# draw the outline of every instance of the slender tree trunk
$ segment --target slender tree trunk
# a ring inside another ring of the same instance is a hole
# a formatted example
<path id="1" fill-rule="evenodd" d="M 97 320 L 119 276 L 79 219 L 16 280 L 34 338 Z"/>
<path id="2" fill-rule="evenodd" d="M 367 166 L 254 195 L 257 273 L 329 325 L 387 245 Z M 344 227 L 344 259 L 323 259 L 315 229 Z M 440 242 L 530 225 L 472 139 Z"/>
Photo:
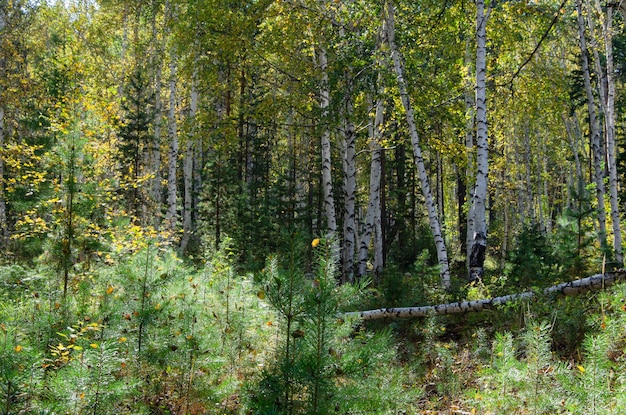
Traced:
<path id="1" fill-rule="evenodd" d="M 459 202 L 459 216 L 460 238 L 463 247 L 462 252 L 466 252 L 466 266 L 469 270 L 469 262 L 471 251 L 474 228 L 474 217 L 468 214 L 470 201 L 470 195 L 473 194 L 473 186 L 468 190 L 468 184 L 474 181 L 475 171 L 474 155 L 475 119 L 475 87 L 472 79 L 471 62 L 471 44 L 469 38 L 466 42 L 464 61 L 465 61 L 465 91 L 464 96 L 466 123 L 465 130 L 465 143 L 467 162 L 465 177 L 459 177 L 459 184 L 458 194 Z"/>
<path id="2" fill-rule="evenodd" d="M 152 58 L 152 69 L 154 73 L 154 133 L 149 144 L 150 147 L 148 153 L 149 159 L 147 163 L 150 178 L 148 182 L 151 206 L 150 207 L 152 212 L 156 213 L 154 219 L 154 225 L 158 227 L 161 216 L 160 212 L 161 204 L 161 195 L 162 189 L 160 173 L 161 165 L 161 138 L 163 103 L 161 98 L 162 82 L 162 60 L 164 45 L 163 46 L 164 39 L 159 41 L 156 22 L 157 8 L 157 2 L 153 0 L 152 33 L 152 41 L 155 46 Z"/>
<path id="3" fill-rule="evenodd" d="M 421 150 L 419 137 L 404 77 L 401 60 L 395 44 L 394 10 L 394 6 L 391 2 L 387 2 L 387 19 L 388 41 L 390 48 L 400 94 L 406 115 L 407 123 L 409 128 L 413 150 L 415 163 L 419 174 L 420 182 L 428 214 L 429 222 L 436 246 L 440 271 L 441 283 L 444 288 L 448 289 L 450 286 L 450 275 L 448 257 L 444 239 L 442 235 L 440 223 L 437 211 L 430 188 L 429 179 L 426 170 Z"/>
<path id="4" fill-rule="evenodd" d="M 322 173 L 322 185 L 324 210 L 326 221 L 327 237 L 332 238 L 336 237 L 337 227 L 335 206 L 332 179 L 331 140 L 331 136 L 329 124 L 330 120 L 329 112 L 330 100 L 330 89 L 327 69 L 328 65 L 326 50 L 321 45 L 317 50 L 317 63 L 321 73 L 320 100 L 320 107 L 322 114 L 323 131 L 321 137 Z"/>
<path id="5" fill-rule="evenodd" d="M 609 173 L 609 183 L 612 225 L 613 225 L 614 247 L 615 259 L 619 268 L 623 263 L 623 258 L 618 189 L 618 179 L 616 155 L 615 126 L 615 75 L 613 57 L 613 11 L 615 4 L 611 2 L 607 2 L 605 21 L 603 27 L 603 31 L 605 47 L 606 71 L 606 96 L 605 125 L 606 143 Z M 599 6 L 599 1 L 596 0 L 596 4 Z"/>
<path id="6" fill-rule="evenodd" d="M 168 129 L 170 144 L 168 162 L 167 202 L 167 210 L 166 217 L 167 229 L 171 232 L 175 232 L 177 219 L 177 168 L 179 149 L 176 114 L 176 69 L 175 56 L 172 52 L 170 67 L 170 90 L 168 120 Z"/>
<path id="7" fill-rule="evenodd" d="M 343 278 L 343 282 L 353 282 L 354 278 L 355 229 L 356 228 L 355 219 L 356 177 L 356 138 L 355 127 L 352 121 L 353 111 L 352 95 L 350 90 L 352 86 L 348 86 L 348 91 L 345 98 L 344 131 L 344 156 L 343 160 L 344 174 L 344 209 L 343 232 L 343 250 L 342 248 L 343 262 L 342 272 Z M 351 83 L 350 75 L 346 73 L 346 80 Z"/>
<path id="8" fill-rule="evenodd" d="M 189 119 L 192 126 L 191 133 L 187 139 L 183 172 L 184 180 L 183 233 L 181 238 L 180 249 L 181 253 L 185 253 L 187 249 L 193 229 L 192 214 L 194 206 L 193 201 L 194 179 L 194 170 L 195 148 L 194 143 L 196 138 L 195 135 L 196 130 L 195 126 L 199 95 L 197 85 L 198 74 L 197 67 L 197 58 L 195 58 L 191 87 Z"/>
<path id="9" fill-rule="evenodd" d="M 489 11 L 485 12 L 484 0 L 476 0 L 477 13 L 476 18 L 476 36 L 477 40 L 476 59 L 476 160 L 477 167 L 476 180 L 472 197 L 472 206 L 470 212 L 473 222 L 473 237 L 470 250 L 469 276 L 470 280 L 481 279 L 484 273 L 484 264 L 487 242 L 487 228 L 486 213 L 488 172 L 489 168 L 488 161 L 488 136 L 485 74 L 486 76 L 486 27 Z"/>
<path id="10" fill-rule="evenodd" d="M 592 153 L 593 165 L 593 179 L 596 186 L 598 231 L 598 235 L 600 246 L 604 249 L 608 247 L 607 240 L 605 200 L 605 193 L 603 165 L 603 157 L 600 128 L 596 113 L 596 106 L 591 81 L 588 52 L 585 35 L 585 24 L 582 12 L 582 0 L 577 0 L 576 2 L 579 42 L 581 51 L 581 65 L 587 101 L 587 106 L 589 118 L 590 136 L 590 145 Z"/>
<path id="11" fill-rule="evenodd" d="M 381 148 L 380 143 L 382 132 L 384 113 L 383 98 L 379 95 L 376 100 L 374 121 L 370 123 L 370 149 L 371 155 L 370 170 L 369 193 L 367 211 L 359 246 L 357 270 L 357 275 L 359 278 L 364 276 L 367 270 L 368 254 L 373 234 L 374 236 L 374 245 L 375 257 L 382 256 L 382 245 L 380 234 L 376 238 L 377 232 L 377 226 L 380 227 L 380 196 L 381 174 Z M 381 73 L 378 78 L 380 83 L 382 79 Z M 375 273 L 381 271 L 374 269 Z"/>

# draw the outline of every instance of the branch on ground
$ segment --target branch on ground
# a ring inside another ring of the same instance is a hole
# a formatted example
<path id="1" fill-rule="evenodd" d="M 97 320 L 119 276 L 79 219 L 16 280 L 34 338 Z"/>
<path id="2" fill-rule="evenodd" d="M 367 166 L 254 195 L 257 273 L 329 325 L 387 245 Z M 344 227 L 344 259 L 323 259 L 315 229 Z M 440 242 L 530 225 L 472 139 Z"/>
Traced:
<path id="1" fill-rule="evenodd" d="M 435 315 L 442 315 L 466 313 L 493 309 L 498 306 L 515 301 L 534 297 L 539 294 L 530 290 L 526 292 L 486 299 L 428 306 L 392 308 L 383 308 L 372 310 L 345 313 L 344 317 L 359 317 L 364 320 L 372 320 L 386 318 L 394 319 L 401 318 L 414 318 Z M 618 271 L 595 275 L 581 279 L 552 286 L 543 290 L 543 294 L 547 296 L 573 296 L 585 292 L 603 289 L 622 281 L 626 280 L 626 270 L 618 270 Z"/>

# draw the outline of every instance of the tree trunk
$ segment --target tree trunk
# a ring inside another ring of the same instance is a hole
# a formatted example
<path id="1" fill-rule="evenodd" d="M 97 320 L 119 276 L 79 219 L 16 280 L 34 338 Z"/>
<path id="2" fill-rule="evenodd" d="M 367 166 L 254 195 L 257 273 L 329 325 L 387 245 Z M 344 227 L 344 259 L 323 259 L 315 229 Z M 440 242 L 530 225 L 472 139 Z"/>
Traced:
<path id="1" fill-rule="evenodd" d="M 485 13 L 484 0 L 476 0 L 477 13 L 476 18 L 476 35 L 477 39 L 476 60 L 476 159 L 477 168 L 475 184 L 472 197 L 470 214 L 473 222 L 473 237 L 470 250 L 469 279 L 474 280 L 481 279 L 484 273 L 484 262 L 487 239 L 487 230 L 486 211 L 488 175 L 488 137 L 485 76 L 486 72 L 486 26 L 489 12 Z"/>
<path id="2" fill-rule="evenodd" d="M 576 3 L 579 41 L 581 52 L 581 68 L 583 76 L 588 109 L 590 133 L 590 140 L 593 162 L 593 179 L 596 186 L 598 231 L 598 236 L 601 248 L 606 250 L 607 246 L 606 214 L 605 207 L 605 194 L 603 164 L 603 159 L 600 130 L 596 112 L 595 100 L 592 87 L 589 65 L 588 51 L 586 43 L 584 18 L 582 12 L 582 0 L 577 0 Z"/>
<path id="3" fill-rule="evenodd" d="M 344 174 L 344 209 L 343 232 L 343 250 L 342 248 L 343 262 L 342 272 L 343 278 L 343 282 L 353 282 L 354 278 L 355 226 L 356 170 L 356 140 L 355 127 L 352 121 L 353 111 L 352 95 L 350 90 L 352 86 L 348 85 L 345 99 L 344 116 L 344 156 L 343 160 Z M 346 73 L 346 79 L 349 84 L 351 83 L 351 75 Z"/>
<path id="4" fill-rule="evenodd" d="M 520 300 L 528 300 L 538 295 L 532 291 L 486 299 L 470 301 L 466 301 L 428 306 L 389 308 L 344 313 L 343 316 L 350 318 L 355 317 L 364 320 L 410 318 L 424 317 L 438 315 L 456 314 L 489 310 L 505 304 Z M 556 285 L 543 290 L 543 296 L 573 296 L 584 292 L 604 289 L 618 283 L 626 280 L 626 271 L 621 270 L 615 272 L 594 275 L 590 277 Z"/>
<path id="5" fill-rule="evenodd" d="M 359 246 L 357 270 L 357 276 L 360 278 L 366 274 L 367 268 L 369 248 L 372 240 L 372 235 L 374 235 L 374 249 L 376 254 L 379 250 L 382 256 L 382 245 L 380 235 L 376 239 L 376 222 L 380 227 L 380 194 L 381 172 L 381 148 L 380 143 L 382 132 L 384 114 L 384 110 L 382 97 L 378 96 L 376 100 L 374 119 L 370 123 L 369 133 L 370 139 L 370 149 L 371 155 L 368 206 Z M 382 74 L 378 75 L 379 84 L 382 79 Z"/>
<path id="6" fill-rule="evenodd" d="M 468 185 L 475 174 L 474 167 L 474 162 L 475 110 L 475 88 L 472 80 L 471 61 L 471 43 L 469 39 L 466 42 L 464 62 L 465 64 L 465 87 L 464 96 L 466 123 L 465 130 L 465 147 L 467 162 L 465 173 L 465 177 L 461 177 L 461 173 L 459 171 L 458 188 L 458 203 L 460 240 L 462 245 L 462 252 L 466 252 L 466 268 L 469 269 L 469 261 L 471 250 L 474 224 L 472 215 L 468 215 L 468 209 L 469 195 L 473 193 L 473 188 L 468 190 Z"/>
<path id="7" fill-rule="evenodd" d="M 394 10 L 394 6 L 391 2 L 387 2 L 387 34 L 398 85 L 400 95 L 405 110 L 407 122 L 409 128 L 413 150 L 415 163 L 419 174 L 420 182 L 427 210 L 430 227 L 435 241 L 440 269 L 441 285 L 448 290 L 450 286 L 450 275 L 447 251 L 441 230 L 439 218 L 430 188 L 429 179 L 426 170 L 421 150 L 419 137 L 404 77 L 401 60 L 395 44 Z"/>
<path id="8" fill-rule="evenodd" d="M 176 114 L 176 66 L 174 54 L 172 52 L 172 60 L 170 64 L 170 91 L 168 121 L 168 130 L 170 143 L 168 163 L 167 201 L 166 223 L 167 230 L 173 233 L 176 229 L 177 215 L 177 166 L 179 149 Z"/>
<path id="9" fill-rule="evenodd" d="M 330 101 L 330 89 L 327 69 L 328 65 L 326 50 L 321 45 L 317 50 L 317 63 L 321 73 L 320 100 L 320 107 L 322 115 L 322 119 L 323 129 L 321 137 L 322 175 L 322 185 L 324 209 L 325 217 L 326 221 L 327 237 L 332 238 L 336 237 L 337 228 L 336 215 L 332 179 L 331 139 L 329 123 L 330 121 L 329 111 Z"/>
<path id="10" fill-rule="evenodd" d="M 154 225 L 158 227 L 161 216 L 160 211 L 162 186 L 160 174 L 161 164 L 161 139 L 162 117 L 163 105 L 161 97 L 162 81 L 162 59 L 164 46 L 163 45 L 164 39 L 159 42 L 156 22 L 157 6 L 157 2 L 153 0 L 152 33 L 152 42 L 156 45 L 152 58 L 152 69 L 154 73 L 154 133 L 149 144 L 148 157 L 147 163 L 150 179 L 148 180 L 150 201 L 151 203 L 150 210 L 155 213 L 154 218 Z"/>
<path id="11" fill-rule="evenodd" d="M 610 193 L 611 215 L 613 228 L 615 260 L 619 268 L 623 263 L 623 258 L 621 232 L 618 189 L 618 179 L 616 155 L 615 126 L 615 75 L 613 59 L 613 9 L 616 5 L 611 2 L 607 2 L 605 21 L 603 27 L 603 31 L 605 47 L 606 71 L 606 94 L 605 125 L 606 143 L 609 173 L 609 187 Z M 600 9 L 598 0 L 595 2 Z"/>
<path id="12" fill-rule="evenodd" d="M 192 218 L 193 207 L 194 169 L 195 148 L 194 144 L 196 128 L 195 127 L 198 102 L 197 73 L 197 57 L 194 64 L 191 86 L 189 119 L 192 126 L 191 133 L 187 139 L 183 171 L 184 181 L 183 230 L 180 245 L 180 252 L 184 254 L 187 249 L 193 229 Z"/>

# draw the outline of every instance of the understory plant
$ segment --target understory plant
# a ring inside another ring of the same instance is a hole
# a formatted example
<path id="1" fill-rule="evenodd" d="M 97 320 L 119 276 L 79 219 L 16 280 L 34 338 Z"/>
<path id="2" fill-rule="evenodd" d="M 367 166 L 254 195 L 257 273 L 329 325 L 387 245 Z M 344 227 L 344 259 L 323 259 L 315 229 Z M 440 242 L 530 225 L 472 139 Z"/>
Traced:
<path id="1" fill-rule="evenodd" d="M 305 275 L 299 259 L 305 257 L 301 253 L 305 246 L 294 238 L 286 260 L 269 259 L 265 275 L 264 295 L 276 313 L 278 323 L 274 356 L 251 391 L 250 403 L 256 414 L 325 414 L 335 412 L 362 413 L 393 413 L 406 402 L 415 397 L 415 393 L 406 389 L 403 383 L 406 378 L 399 367 L 394 367 L 395 348 L 390 331 L 371 332 L 357 321 L 348 322 L 340 312 L 358 298 L 366 283 L 337 286 L 337 260 L 333 241 L 314 239 L 311 249 L 315 250 L 315 263 L 313 275 Z"/>

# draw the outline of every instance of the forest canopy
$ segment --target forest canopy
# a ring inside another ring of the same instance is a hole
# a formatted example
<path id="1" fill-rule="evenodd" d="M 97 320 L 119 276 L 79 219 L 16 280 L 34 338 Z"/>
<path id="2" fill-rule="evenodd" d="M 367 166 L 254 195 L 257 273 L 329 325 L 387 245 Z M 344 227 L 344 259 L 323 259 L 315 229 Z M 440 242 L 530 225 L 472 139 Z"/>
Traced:
<path id="1" fill-rule="evenodd" d="M 550 282 L 582 277 L 603 261 L 614 269 L 623 264 L 620 228 L 623 168 L 623 20 L 621 3 L 590 1 L 494 1 L 345 2 L 248 0 L 243 2 L 183 1 L 90 1 L 36 2 L 21 0 L 4 3 L 0 10 L 2 88 L 0 100 L 0 230 L 5 259 L 54 261 L 66 284 L 76 278 L 76 269 L 155 237 L 187 258 L 195 258 L 229 237 L 246 267 L 259 269 L 269 254 L 280 251 L 285 232 L 297 232 L 305 238 L 331 237 L 336 239 L 342 282 L 370 276 L 378 282 L 388 267 L 408 272 L 425 250 L 430 264 L 440 267 L 440 283 L 445 287 L 504 273 L 523 285 L 544 284 L 532 275 L 551 273 Z"/>

